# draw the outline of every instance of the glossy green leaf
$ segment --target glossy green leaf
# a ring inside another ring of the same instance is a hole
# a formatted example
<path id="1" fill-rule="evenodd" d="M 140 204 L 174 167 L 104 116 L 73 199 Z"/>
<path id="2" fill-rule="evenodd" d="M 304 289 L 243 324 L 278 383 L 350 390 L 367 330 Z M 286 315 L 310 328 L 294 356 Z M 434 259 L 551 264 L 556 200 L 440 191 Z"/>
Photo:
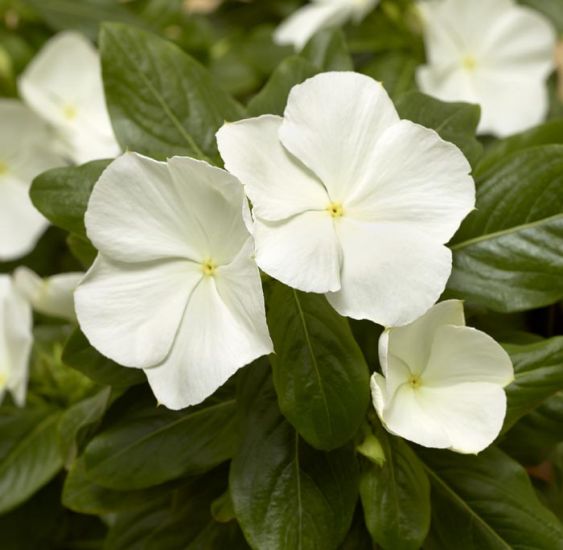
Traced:
<path id="1" fill-rule="evenodd" d="M 482 146 L 474 136 L 480 119 L 480 106 L 467 103 L 446 103 L 416 91 L 411 91 L 399 97 L 396 103 L 396 107 L 401 117 L 435 130 L 444 140 L 451 142 L 458 146 L 473 166 L 482 154 Z"/>
<path id="2" fill-rule="evenodd" d="M 202 159 L 214 159 L 218 156 L 215 138 L 215 133 L 224 122 L 237 120 L 243 117 L 243 110 L 228 94 L 221 89 L 205 68 L 175 45 L 157 36 L 137 28 L 114 23 L 103 25 L 100 37 L 103 79 L 108 108 L 116 136 L 122 148 L 158 158 L 165 158 L 177 155 L 187 155 Z"/>
<path id="3" fill-rule="evenodd" d="M 363 420 L 369 401 L 369 371 L 361 351 L 353 337 L 347 321 L 335 312 L 322 295 L 301 293 L 279 284 L 269 300 L 268 320 L 275 351 L 271 358 L 274 375 L 274 382 L 281 411 L 308 443 L 317 448 L 328 450 L 341 446 L 353 437 Z"/>
<path id="4" fill-rule="evenodd" d="M 231 464 L 230 487 L 234 508 L 247 540 L 253 549 L 284 550 L 329 550 L 337 548 L 344 538 L 351 524 L 358 493 L 358 475 L 356 458 L 350 446 L 329 452 L 316 451 L 305 443 L 280 413 L 268 369 L 249 369 L 240 399 L 247 404 L 247 414 L 244 424 L 243 441 Z"/>
<path id="5" fill-rule="evenodd" d="M 428 532 L 430 525 L 430 485 L 424 468 L 420 461 L 404 440 L 391 436 L 380 430 L 377 434 L 385 453 L 385 463 L 381 466 L 367 461 L 361 475 L 360 489 L 366 524 L 374 542 L 386 550 L 416 550 L 420 548 Z"/>
<path id="6" fill-rule="evenodd" d="M 29 409 L 9 411 L 3 410 L 0 414 L 0 514 L 8 511 L 23 502 L 49 481 L 61 468 L 63 464 L 63 457 L 58 445 L 57 434 L 57 428 L 61 415 L 61 410 L 42 407 Z"/>
<path id="7" fill-rule="evenodd" d="M 235 420 L 236 403 L 228 391 L 224 390 L 215 394 L 202 404 L 176 412 L 157 406 L 152 397 L 140 402 L 112 420 L 86 447 L 85 458 L 87 474 L 93 482 L 112 489 L 129 490 L 151 487 L 181 476 L 198 474 L 209 470 L 232 456 L 238 441 Z"/>
<path id="8" fill-rule="evenodd" d="M 563 389 L 563 337 L 555 337 L 550 339 L 529 345 L 505 345 L 506 349 L 510 355 L 515 369 L 515 381 L 507 387 L 508 408 L 503 430 L 508 429 L 521 417 L 535 408 L 545 400 Z"/>
<path id="9" fill-rule="evenodd" d="M 563 548 L 563 527 L 551 512 L 540 503 L 525 471 L 522 467 L 496 448 L 490 448 L 477 456 L 459 455 L 446 451 L 433 451 L 420 448 L 417 453 L 425 465 L 432 487 L 432 520 L 430 534 L 424 546 L 430 550 L 442 550 L 449 547 L 458 550 L 486 549 L 491 550 L 554 550 Z"/>
<path id="10" fill-rule="evenodd" d="M 117 387 L 125 387 L 142 383 L 146 381 L 144 373 L 139 369 L 122 367 L 109 359 L 103 356 L 92 347 L 80 329 L 76 329 L 66 343 L 63 353 L 62 359 L 65 364 L 87 376 L 94 381 L 102 385 L 109 385 Z"/>
<path id="11" fill-rule="evenodd" d="M 81 166 L 73 167 L 56 168 L 43 173 L 34 179 L 30 192 L 31 200 L 36 208 L 50 221 L 55 225 L 85 238 L 84 216 L 93 187 L 110 161 L 106 160 L 97 160 Z"/>
<path id="12" fill-rule="evenodd" d="M 524 150 L 510 155 L 477 182 L 477 210 L 470 214 L 462 226 L 452 247 L 454 254 L 454 268 L 447 288 L 456 295 L 501 312 L 521 311 L 554 303 L 563 296 L 563 192 L 563 145 L 549 145 Z"/>

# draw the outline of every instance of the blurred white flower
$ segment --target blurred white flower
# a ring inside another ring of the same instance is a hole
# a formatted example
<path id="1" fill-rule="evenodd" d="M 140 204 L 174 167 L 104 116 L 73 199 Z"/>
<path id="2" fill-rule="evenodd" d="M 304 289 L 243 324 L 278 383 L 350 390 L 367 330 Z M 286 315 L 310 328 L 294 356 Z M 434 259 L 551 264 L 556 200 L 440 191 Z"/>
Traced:
<path id="1" fill-rule="evenodd" d="M 378 4 L 379 0 L 312 0 L 312 2 L 299 9 L 277 28 L 274 34 L 274 41 L 281 45 L 292 45 L 300 51 L 315 33 L 322 29 L 343 24 L 350 20 L 358 23 Z"/>
<path id="2" fill-rule="evenodd" d="M 13 276 L 16 289 L 31 305 L 39 313 L 72 321 L 76 320 L 73 294 L 80 280 L 84 277 L 84 273 L 62 273 L 43 279 L 31 270 L 23 266 L 16 269 Z"/>
<path id="3" fill-rule="evenodd" d="M 98 53 L 87 39 L 75 32 L 62 32 L 53 37 L 41 50 L 25 70 L 19 81 L 20 92 L 24 100 L 38 115 L 51 124 L 57 132 L 60 142 L 61 151 L 73 161 L 80 164 L 96 159 L 114 157 L 120 153 L 120 149 L 115 139 L 105 104 L 101 73 L 101 67 Z"/>
<path id="4" fill-rule="evenodd" d="M 433 131 L 406 120 L 401 120 L 382 85 L 359 73 L 323 73 L 292 89 L 283 118 L 269 115 L 224 125 L 217 134 L 219 148 L 227 169 L 241 180 L 253 205 L 256 262 L 267 273 L 288 285 L 307 292 L 327 293 L 328 300 L 340 314 L 359 319 L 367 319 L 389 326 L 405 324 L 417 318 L 435 303 L 444 288 L 451 271 L 451 252 L 444 246 L 473 207 L 475 190 L 468 162 L 457 147 L 444 141 Z"/>
<path id="5" fill-rule="evenodd" d="M 382 422 L 390 432 L 426 447 L 446 448 L 462 453 L 477 453 L 491 444 L 501 430 L 506 411 L 506 396 L 503 388 L 513 380 L 513 368 L 509 356 L 498 343 L 485 333 L 465 326 L 462 301 L 452 300 L 437 304 L 423 316 L 407 326 L 385 330 L 380 339 L 379 354 L 383 375 L 374 373 L 371 382 L 374 405 Z"/>
<path id="6" fill-rule="evenodd" d="M 0 261 L 13 260 L 30 252 L 45 229 L 48 223 L 32 204 L 28 192 L 33 178 L 45 170 L 64 164 L 63 158 L 51 151 L 52 137 L 45 123 L 19 101 L 8 99 L 1 99 L 0 105 Z"/>
<path id="7" fill-rule="evenodd" d="M 479 132 L 504 136 L 524 130 L 541 122 L 545 117 L 548 107 L 548 94 L 545 80 L 554 68 L 555 31 L 543 15 L 527 7 L 518 5 L 512 0 L 432 0 L 419 2 L 423 20 L 424 36 L 428 63 L 417 70 L 417 81 L 423 91 L 445 101 L 464 101 L 481 104 L 482 112 Z"/>
<path id="8" fill-rule="evenodd" d="M 118 158 L 104 172 L 94 188 L 85 218 L 88 235 L 100 253 L 96 261 L 75 293 L 76 311 L 81 328 L 93 346 L 105 355 L 125 366 L 143 368 L 159 402 L 174 410 L 198 403 L 210 395 L 239 368 L 273 350 L 266 324 L 262 289 L 258 269 L 253 259 L 253 242 L 243 219 L 243 208 L 247 206 L 242 187 L 236 179 L 223 170 L 187 157 L 174 157 L 164 164 L 130 152 Z"/>
<path id="9" fill-rule="evenodd" d="M 28 378 L 29 360 L 32 344 L 32 313 L 30 305 L 15 289 L 10 276 L 6 275 L 0 275 L 0 404 L 7 390 L 11 393 L 16 404 L 21 407 L 25 404 Z"/>

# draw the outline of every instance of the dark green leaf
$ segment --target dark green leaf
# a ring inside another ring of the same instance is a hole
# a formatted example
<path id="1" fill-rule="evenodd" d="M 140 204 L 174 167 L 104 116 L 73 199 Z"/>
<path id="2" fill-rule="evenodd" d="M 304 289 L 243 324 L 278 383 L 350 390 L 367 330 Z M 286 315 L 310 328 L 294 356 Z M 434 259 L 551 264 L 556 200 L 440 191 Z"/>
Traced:
<path id="1" fill-rule="evenodd" d="M 417 453 L 425 464 L 432 487 L 432 521 L 430 534 L 424 546 L 430 550 L 442 550 L 449 547 L 458 550 L 486 549 L 491 550 L 554 550 L 563 548 L 563 528 L 553 514 L 540 504 L 525 470 L 499 450 L 492 447 L 478 456 L 457 455 L 448 451 L 431 451 L 420 448 Z"/>
<path id="2" fill-rule="evenodd" d="M 107 104 L 117 139 L 124 150 L 130 150 L 158 158 L 170 157 L 177 154 L 212 159 L 217 157 L 215 133 L 224 122 L 237 120 L 243 116 L 243 110 L 227 93 L 220 89 L 206 69 L 175 45 L 150 33 L 121 24 L 107 24 L 102 27 L 100 38 L 103 77 Z"/>
<path id="3" fill-rule="evenodd" d="M 357 498 L 358 486 L 357 463 L 352 449 L 348 447 L 329 452 L 316 451 L 303 442 L 279 411 L 273 386 L 267 369 L 260 370 L 250 369 L 243 389 L 246 394 L 240 399 L 248 404 L 243 441 L 231 464 L 230 485 L 232 499 L 237 517 L 252 548 L 274 550 L 330 550 L 338 547 L 350 527 Z M 256 395 L 248 391 L 248 384 L 257 390 Z"/>
<path id="4" fill-rule="evenodd" d="M 88 445 L 85 451 L 87 474 L 93 482 L 112 489 L 121 490 L 140 489 L 153 486 L 181 476 L 197 474 L 209 470 L 232 456 L 238 441 L 235 416 L 236 404 L 229 391 L 221 390 L 201 405 L 188 408 L 180 412 L 171 411 L 155 405 L 151 398 L 146 402 L 141 402 L 113 420 Z"/>
<path id="5" fill-rule="evenodd" d="M 458 146 L 473 166 L 482 154 L 482 146 L 474 136 L 480 119 L 480 106 L 466 103 L 446 103 L 416 91 L 411 91 L 401 96 L 395 103 L 400 116 L 434 130 L 445 140 L 453 143 Z"/>
<path id="6" fill-rule="evenodd" d="M 93 187 L 110 161 L 106 160 L 97 160 L 81 166 L 73 167 L 56 168 L 43 173 L 34 180 L 30 192 L 31 199 L 35 207 L 50 221 L 55 225 L 85 238 L 84 216 Z"/>
<path id="7" fill-rule="evenodd" d="M 366 464 L 361 476 L 360 489 L 366 524 L 375 542 L 385 549 L 394 550 L 415 550 L 420 548 L 428 532 L 430 524 L 430 485 L 423 465 L 407 444 L 401 439 L 391 436 L 380 430 L 377 435 L 384 449 L 386 460 L 382 467 L 370 462 Z"/>
<path id="8" fill-rule="evenodd" d="M 369 401 L 369 371 L 361 351 L 353 337 L 347 321 L 335 312 L 322 295 L 300 293 L 279 284 L 269 302 L 268 320 L 275 351 L 271 358 L 275 385 L 281 410 L 306 441 L 314 447 L 329 450 L 340 446 L 351 439 L 357 431 L 364 417 Z"/>
<path id="9" fill-rule="evenodd" d="M 66 241 L 68 247 L 73 255 L 82 265 L 87 270 L 93 263 L 97 255 L 97 251 L 88 239 L 74 234 L 69 234 Z"/>
<path id="10" fill-rule="evenodd" d="M 509 345 L 505 346 L 511 357 L 515 370 L 515 381 L 507 388 L 508 408 L 504 426 L 505 430 L 512 426 L 519 418 L 532 410 L 549 397 L 563 389 L 563 337 L 555 337 L 547 340 L 529 345 Z"/>
<path id="11" fill-rule="evenodd" d="M 58 446 L 57 433 L 57 426 L 62 413 L 56 409 L 43 408 L 27 409 L 10 412 L 4 411 L 0 414 L 0 513 L 10 510 L 23 502 L 49 481 L 59 471 L 63 464 L 63 458 Z"/>
<path id="12" fill-rule="evenodd" d="M 381 82 L 389 94 L 393 99 L 397 98 L 416 87 L 415 82 L 415 74 L 416 68 L 420 62 L 410 54 L 400 51 L 391 51 L 380 55 L 366 67 L 364 68 L 362 72 Z"/>
<path id="13" fill-rule="evenodd" d="M 353 70 L 353 63 L 347 48 L 342 31 L 338 29 L 327 29 L 316 33 L 310 41 L 305 46 L 300 55 L 322 71 L 349 71 Z"/>
<path id="14" fill-rule="evenodd" d="M 510 155 L 477 181 L 477 210 L 470 214 L 462 226 L 452 247 L 454 254 L 454 268 L 448 287 L 454 294 L 501 312 L 521 311 L 548 305 L 559 300 L 563 295 L 563 211 L 563 145 L 548 145 L 524 150 Z"/>

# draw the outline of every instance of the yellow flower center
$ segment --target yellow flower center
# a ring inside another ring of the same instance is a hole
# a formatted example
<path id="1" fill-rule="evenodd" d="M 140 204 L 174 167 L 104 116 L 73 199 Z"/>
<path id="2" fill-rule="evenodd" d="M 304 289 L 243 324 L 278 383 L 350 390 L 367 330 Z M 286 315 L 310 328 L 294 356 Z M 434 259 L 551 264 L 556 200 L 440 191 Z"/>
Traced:
<path id="1" fill-rule="evenodd" d="M 0 176 L 5 175 L 8 171 L 9 168 L 6 162 L 0 161 Z"/>
<path id="2" fill-rule="evenodd" d="M 464 69 L 468 71 L 474 71 L 477 65 L 477 60 L 471 55 L 466 55 L 462 60 L 462 65 Z"/>
<path id="3" fill-rule="evenodd" d="M 208 259 L 203 262 L 202 261 L 201 267 L 204 275 L 208 277 L 213 277 L 216 273 L 217 268 L 217 264 L 211 259 Z"/>
<path id="4" fill-rule="evenodd" d="M 63 106 L 63 113 L 64 117 L 68 120 L 74 120 L 77 116 L 78 111 L 77 110 L 76 106 L 72 104 L 67 104 Z"/>
<path id="5" fill-rule="evenodd" d="M 0 389 L 4 387 L 6 385 L 7 379 L 7 374 L 3 372 L 0 372 Z"/>
<path id="6" fill-rule="evenodd" d="M 338 218 L 343 216 L 344 215 L 344 211 L 342 206 L 341 203 L 335 202 L 331 202 L 326 208 L 327 212 L 334 218 Z"/>
<path id="7" fill-rule="evenodd" d="M 415 374 L 411 374 L 409 378 L 408 383 L 413 389 L 417 389 L 422 385 L 422 381 L 419 375 Z"/>

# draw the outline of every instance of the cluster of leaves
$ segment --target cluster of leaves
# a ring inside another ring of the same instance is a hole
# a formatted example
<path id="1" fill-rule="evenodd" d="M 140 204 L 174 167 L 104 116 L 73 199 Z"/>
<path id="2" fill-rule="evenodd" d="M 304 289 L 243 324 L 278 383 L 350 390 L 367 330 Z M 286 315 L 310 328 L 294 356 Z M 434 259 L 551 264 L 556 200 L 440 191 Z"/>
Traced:
<path id="1" fill-rule="evenodd" d="M 360 27 L 319 33 L 299 55 L 270 44 L 271 26 L 298 3 L 284 1 L 228 2 L 210 18 L 184 15 L 181 1 L 149 0 L 123 4 L 108 0 L 20 0 L 0 5 L 6 18 L 10 10 L 21 18 L 19 31 L 3 30 L 0 66 L 2 94 L 14 93 L 14 78 L 39 44 L 51 31 L 75 27 L 99 42 L 107 105 L 121 147 L 161 159 L 180 153 L 220 163 L 213 135 L 223 122 L 266 113 L 282 113 L 290 87 L 321 71 L 356 69 L 383 81 L 402 116 L 431 128 L 461 148 L 473 165 L 477 188 L 477 210 L 469 216 L 453 241 L 454 269 L 445 295 L 465 299 L 469 322 L 504 342 L 516 369 L 516 379 L 508 388 L 508 415 L 498 444 L 476 457 L 423 449 L 383 431 L 369 401 L 369 372 L 377 368 L 378 327 L 368 322 L 350 322 L 337 315 L 322 296 L 297 292 L 272 281 L 265 281 L 268 321 L 277 354 L 244 368 L 205 403 L 176 413 L 156 406 L 141 371 L 118 366 L 97 353 L 77 329 L 37 316 L 28 406 L 20 411 L 7 401 L 0 409 L 0 521 L 3 548 L 208 549 L 369 549 L 377 545 L 387 549 L 563 548 L 563 530 L 559 518 L 563 502 L 563 337 L 556 336 L 563 290 L 563 124 L 554 99 L 553 118 L 538 128 L 502 141 L 476 139 L 479 107 L 460 103 L 446 104 L 414 91 L 413 71 L 424 55 L 409 1 L 385 1 Z M 54 224 L 25 263 L 44 275 L 91 264 L 96 252 L 86 236 L 83 218 L 92 187 L 109 160 L 47 171 L 32 183 L 32 202 Z M 562 13 L 556 2 L 530 2 L 553 12 L 554 22 L 563 27 Z"/>

